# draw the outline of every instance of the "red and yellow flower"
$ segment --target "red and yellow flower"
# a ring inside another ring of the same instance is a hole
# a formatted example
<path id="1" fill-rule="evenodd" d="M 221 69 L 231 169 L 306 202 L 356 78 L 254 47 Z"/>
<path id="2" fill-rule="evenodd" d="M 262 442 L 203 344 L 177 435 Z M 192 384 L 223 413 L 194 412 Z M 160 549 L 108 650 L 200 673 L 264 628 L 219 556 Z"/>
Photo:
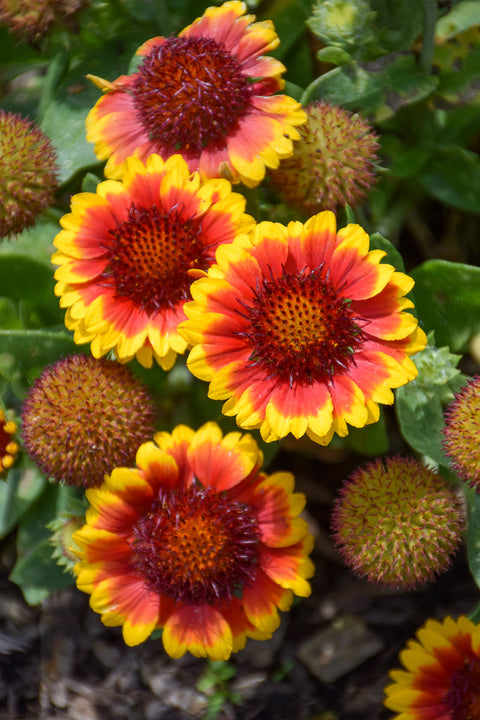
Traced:
<path id="1" fill-rule="evenodd" d="M 217 245 L 232 241 L 237 232 L 249 230 L 253 224 L 253 219 L 244 214 L 245 198 L 232 192 L 230 183 L 223 179 L 202 181 L 197 173 L 191 173 L 181 155 L 172 156 L 165 163 L 158 155 L 150 155 L 145 165 L 137 158 L 129 158 L 122 181 L 108 180 L 99 184 L 95 193 L 81 193 L 72 197 L 71 213 L 61 219 L 62 229 L 53 242 L 58 250 L 51 259 L 58 267 L 55 273 L 57 284 L 55 290 L 66 313 L 65 322 L 68 329 L 73 330 L 76 343 L 91 343 L 92 353 L 96 359 L 113 350 L 120 363 L 135 358 L 146 367 L 151 367 L 154 357 L 164 370 L 172 367 L 177 354 L 185 351 L 187 343 L 177 332 L 177 324 L 186 317 L 183 311 L 184 301 L 190 298 L 191 280 L 213 262 Z"/>
<path id="2" fill-rule="evenodd" d="M 385 706 L 398 714 L 394 716 L 398 720 L 471 720 L 480 717 L 480 626 L 473 623 L 464 615 L 456 620 L 448 617 L 441 622 L 430 619 L 417 633 L 417 640 L 410 640 L 405 648 L 400 654 L 400 660 L 405 669 L 394 670 L 390 674 L 393 683 L 386 688 Z"/>
<path id="3" fill-rule="evenodd" d="M 209 397 L 227 401 L 222 408 L 226 415 L 237 416 L 237 425 L 249 429 L 259 428 L 264 440 L 273 441 L 291 433 L 297 438 L 305 434 L 320 444 L 328 444 L 334 432 L 343 437 L 348 433 L 347 423 L 358 428 L 379 419 L 379 403 L 392 404 L 394 397 L 391 389 L 405 384 L 416 376 L 417 370 L 409 356 L 425 347 L 426 339 L 415 318 L 404 310 L 414 306 L 405 296 L 414 284 L 411 278 L 380 262 L 385 253 L 379 250 L 369 250 L 369 237 L 359 225 L 350 224 L 337 232 L 334 213 L 326 211 L 309 219 L 306 223 L 292 222 L 286 227 L 277 223 L 260 222 L 249 236 L 240 234 L 232 243 L 218 248 L 215 265 L 192 285 L 193 301 L 184 305 L 188 319 L 178 329 L 193 347 L 188 358 L 188 367 L 194 375 L 210 383 Z"/>
<path id="4" fill-rule="evenodd" d="M 163 645 L 170 656 L 179 657 L 188 651 L 195 655 L 222 661 L 244 646 L 247 637 L 267 640 L 280 623 L 278 609 L 287 611 L 295 594 L 306 597 L 311 591 L 307 578 L 313 574 L 313 566 L 307 555 L 314 545 L 304 520 L 298 517 L 305 503 L 304 495 L 293 493 L 293 476 L 280 471 L 269 476 L 261 472 L 262 454 L 251 436 L 233 432 L 224 437 L 216 423 L 208 423 L 196 432 L 185 426 L 179 426 L 170 434 L 161 432 L 138 449 L 135 468 L 115 468 L 101 487 L 87 490 L 87 498 L 91 506 L 86 515 L 86 525 L 72 536 L 79 547 L 81 560 L 75 567 L 78 588 L 91 594 L 90 604 L 107 626 L 123 625 L 123 636 L 128 645 L 140 644 L 157 628 L 163 628 Z"/>
<path id="5" fill-rule="evenodd" d="M 136 51 L 143 60 L 135 73 L 122 76 L 111 82 L 95 77 L 90 77 L 105 93 L 87 116 L 87 139 L 93 142 L 98 159 L 107 159 L 106 175 L 118 179 L 125 159 L 133 155 L 144 161 L 149 154 L 157 153 L 164 159 L 176 153 L 182 154 L 192 171 L 198 170 L 203 177 L 225 177 L 234 182 L 242 181 L 249 186 L 255 186 L 263 179 L 266 167 L 277 168 L 280 159 L 292 155 L 292 141 L 300 138 L 295 127 L 305 122 L 306 116 L 299 103 L 284 95 L 273 95 L 285 85 L 281 77 L 286 68 L 279 61 L 263 54 L 277 47 L 279 40 L 271 21 L 255 22 L 255 15 L 245 15 L 247 4 L 235 0 L 218 7 L 208 7 L 203 15 L 179 33 L 178 37 L 154 37 Z"/>

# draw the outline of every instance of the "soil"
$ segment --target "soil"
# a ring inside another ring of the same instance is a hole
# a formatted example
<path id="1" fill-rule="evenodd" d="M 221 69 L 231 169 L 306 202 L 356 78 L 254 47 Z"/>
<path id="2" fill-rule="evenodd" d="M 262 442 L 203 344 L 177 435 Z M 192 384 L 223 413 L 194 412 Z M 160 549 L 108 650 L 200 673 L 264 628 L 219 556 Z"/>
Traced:
<path id="1" fill-rule="evenodd" d="M 0 720 L 23 718 L 47 720 L 188 720 L 192 718 L 213 718 L 215 701 L 223 699 L 223 706 L 216 716 L 220 720 L 388 720 L 393 714 L 382 706 L 389 670 L 398 666 L 398 652 L 427 618 L 470 613 L 478 602 L 478 589 L 469 573 L 464 550 L 457 555 L 450 570 L 433 583 L 416 592 L 398 593 L 358 579 L 345 567 L 335 550 L 328 534 L 330 509 L 340 482 L 364 457 L 320 448 L 312 458 L 303 453 L 282 450 L 274 465 L 295 472 L 298 488 L 308 496 L 308 520 L 316 541 L 313 557 L 316 567 L 311 597 L 297 601 L 291 611 L 282 615 L 282 624 L 269 642 L 248 641 L 245 649 L 231 657 L 232 678 L 210 690 L 202 683 L 203 693 L 197 687 L 209 664 L 188 655 L 176 661 L 167 657 L 158 638 L 133 649 L 124 645 L 119 628 L 106 628 L 88 605 L 88 597 L 73 587 L 52 595 L 41 607 L 31 608 L 26 604 L 18 588 L 7 579 L 14 559 L 14 538 L 7 538 L 0 547 L 2 563 L 0 578 Z"/>

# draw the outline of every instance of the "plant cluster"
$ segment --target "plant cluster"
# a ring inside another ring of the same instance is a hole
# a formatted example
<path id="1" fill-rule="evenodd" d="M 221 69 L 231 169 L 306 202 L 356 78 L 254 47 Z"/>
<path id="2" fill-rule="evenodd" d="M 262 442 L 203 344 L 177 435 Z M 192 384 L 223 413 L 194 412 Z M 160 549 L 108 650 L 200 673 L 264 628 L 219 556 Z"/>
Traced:
<path id="1" fill-rule="evenodd" d="M 11 576 L 31 605 L 41 603 L 52 591 L 77 583 L 107 626 L 121 626 L 126 644 L 134 646 L 160 630 L 165 651 L 174 659 L 188 652 L 217 664 L 243 648 L 248 638 L 269 639 L 293 601 L 311 593 L 313 539 L 302 513 L 308 498 L 296 491 L 291 473 L 264 470 L 287 441 L 292 453 L 315 447 L 320 465 L 324 446 L 360 453 L 365 460 L 344 483 L 332 512 L 331 536 L 348 567 L 370 581 L 401 590 L 422 586 L 444 571 L 464 542 L 473 579 L 480 587 L 480 461 L 477 430 L 480 419 L 480 255 L 477 241 L 480 207 L 480 5 L 464 0 L 444 3 L 433 0 L 283 0 L 208 2 L 201 0 L 128 0 L 77 2 L 38 0 L 27 3 L 0 2 L 0 200 L 0 512 L 0 538 L 16 533 L 17 560 Z M 429 620 L 400 657 L 405 670 L 393 671 L 385 705 L 403 717 L 424 720 L 443 707 L 456 719 L 476 717 L 480 671 L 479 629 L 469 618 Z M 230 673 L 213 663 L 203 682 L 227 696 Z"/>

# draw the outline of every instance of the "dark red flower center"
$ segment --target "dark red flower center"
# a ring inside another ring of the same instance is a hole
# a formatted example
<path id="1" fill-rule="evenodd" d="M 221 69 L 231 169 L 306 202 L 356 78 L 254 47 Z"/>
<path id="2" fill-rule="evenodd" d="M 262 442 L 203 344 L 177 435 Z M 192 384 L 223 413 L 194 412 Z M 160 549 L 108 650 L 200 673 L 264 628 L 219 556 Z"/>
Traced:
<path id="1" fill-rule="evenodd" d="M 204 148 L 219 149 L 225 141 L 248 111 L 252 86 L 242 72 L 240 64 L 224 45 L 211 38 L 201 37 L 182 38 L 170 37 L 154 48 L 144 60 L 137 73 L 133 89 L 134 105 L 151 140 L 157 142 L 171 154 L 178 151 L 190 151 L 198 155 Z"/>
<path id="2" fill-rule="evenodd" d="M 144 579 L 149 589 L 187 604 L 215 604 L 228 602 L 234 593 L 241 592 L 242 588 L 253 576 L 257 567 L 260 533 L 255 515 L 249 508 L 213 490 L 195 485 L 180 491 L 160 491 L 158 498 L 147 513 L 134 525 L 131 541 L 136 569 Z"/>
<path id="3" fill-rule="evenodd" d="M 207 269 L 209 264 L 209 255 L 213 251 L 204 242 L 201 218 L 184 219 L 177 208 L 165 214 L 159 207 L 137 208 L 132 206 L 129 211 L 129 219 L 110 232 L 112 240 L 107 249 L 108 265 L 102 276 L 101 283 L 105 286 L 114 288 L 116 296 L 130 299 L 148 314 L 152 315 L 166 308 L 173 308 L 180 302 L 190 298 L 189 289 L 192 281 L 186 272 L 193 268 Z"/>
<path id="4" fill-rule="evenodd" d="M 449 690 L 443 702 L 447 707 L 452 720 L 477 720 L 480 716 L 480 661 L 476 658 L 469 661 L 466 660 L 463 667 L 452 675 Z"/>
<path id="5" fill-rule="evenodd" d="M 258 289 L 248 311 L 249 329 L 244 333 L 253 349 L 250 359 L 251 364 L 258 364 L 268 370 L 269 376 L 293 384 L 309 385 L 314 382 L 324 382 L 337 373 L 345 371 L 352 361 L 355 350 L 362 342 L 362 333 L 356 322 L 355 316 L 351 309 L 349 300 L 342 298 L 330 282 L 322 276 L 320 271 L 305 271 L 297 275 L 284 273 L 282 277 L 264 281 Z"/>

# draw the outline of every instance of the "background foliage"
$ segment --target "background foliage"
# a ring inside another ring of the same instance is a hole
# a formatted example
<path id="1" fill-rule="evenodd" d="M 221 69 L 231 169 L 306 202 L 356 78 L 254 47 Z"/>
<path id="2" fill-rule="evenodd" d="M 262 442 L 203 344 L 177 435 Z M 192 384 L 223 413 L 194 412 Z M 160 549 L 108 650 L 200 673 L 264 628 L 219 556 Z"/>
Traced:
<path id="1" fill-rule="evenodd" d="M 323 0 L 259 0 L 246 3 L 259 19 L 272 19 L 282 42 L 274 54 L 286 65 L 286 91 L 305 104 L 313 100 L 327 100 L 369 117 L 381 141 L 379 181 L 365 203 L 353 215 L 372 235 L 372 246 L 387 250 L 388 261 L 412 274 L 416 283 L 413 295 L 420 323 L 429 335 L 429 347 L 414 359 L 419 369 L 418 379 L 396 392 L 396 415 L 383 416 L 378 424 L 333 441 L 371 457 L 392 451 L 391 437 L 399 434 L 413 453 L 436 465 L 447 478 L 455 481 L 441 447 L 444 407 L 471 374 L 478 371 L 480 320 L 480 160 L 480 3 L 473 1 L 441 2 L 410 0 Z M 88 72 L 111 80 L 135 67 L 135 49 L 149 37 L 177 32 L 214 3 L 200 0 L 93 0 L 76 17 L 72 27 L 59 27 L 32 46 L 0 27 L 0 107 L 34 119 L 51 139 L 57 153 L 60 185 L 55 202 L 32 229 L 0 246 L 0 393 L 4 406 L 18 414 L 26 391 L 44 366 L 76 350 L 53 292 L 52 245 L 61 215 L 68 211 L 71 195 L 82 190 L 94 190 L 104 171 L 85 138 L 84 120 L 100 93 L 85 77 Z M 16 532 L 18 560 L 11 577 L 22 589 L 28 603 L 39 603 L 52 590 L 74 582 L 52 560 L 46 524 L 67 507 L 75 491 L 50 484 L 23 455 L 0 488 L 0 538 Z M 161 428 L 169 430 L 181 421 L 196 427 L 213 418 L 227 431 L 234 423 L 220 415 L 220 405 L 206 399 L 206 386 L 190 376 L 181 361 L 168 375 L 158 368 L 147 371 L 134 364 L 134 369 L 150 387 L 161 408 Z M 472 574 L 480 586 L 480 502 L 469 491 L 470 519 L 466 540 Z M 257 199 L 248 194 L 248 203 L 256 201 L 263 218 L 296 218 L 269 189 L 260 188 Z M 268 462 L 279 447 L 276 443 L 265 448 Z"/>

